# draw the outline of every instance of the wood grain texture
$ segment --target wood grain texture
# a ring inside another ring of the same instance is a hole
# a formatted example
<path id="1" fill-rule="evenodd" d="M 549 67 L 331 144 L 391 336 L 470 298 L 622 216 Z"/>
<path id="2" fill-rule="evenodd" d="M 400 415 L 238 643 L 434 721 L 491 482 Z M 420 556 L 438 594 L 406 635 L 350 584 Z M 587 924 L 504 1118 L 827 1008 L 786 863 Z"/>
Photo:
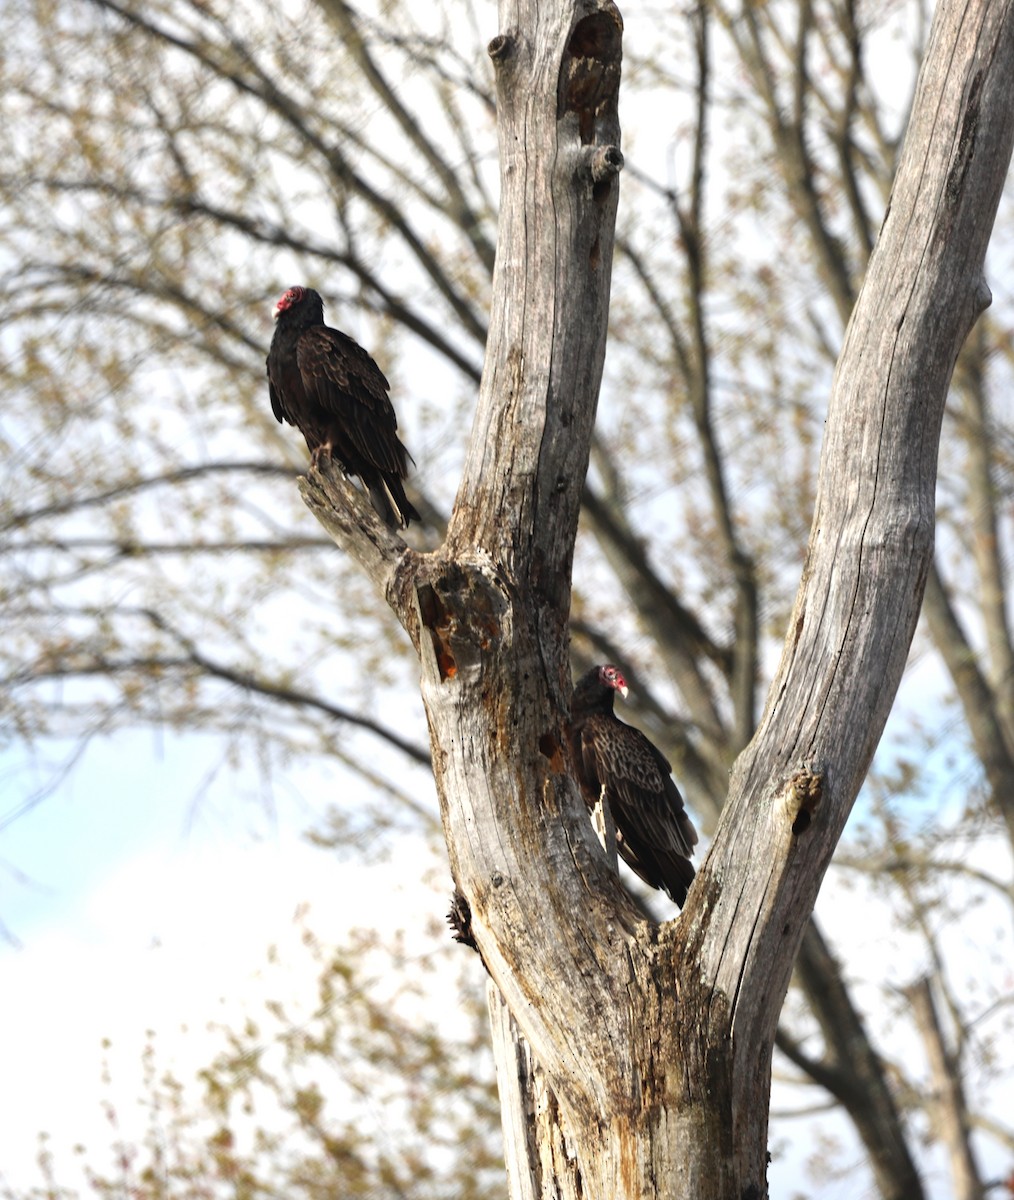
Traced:
<path id="1" fill-rule="evenodd" d="M 806 561 L 781 661 L 756 736 L 737 763 L 716 838 L 684 915 L 689 929 L 680 967 L 694 981 L 692 1007 L 710 1015 L 700 1031 L 703 1073 L 713 1056 L 707 1049 L 731 1030 L 732 1115 L 737 1122 L 755 1122 L 767 1084 L 771 1034 L 804 922 L 881 735 L 903 671 L 932 555 L 937 451 L 948 384 L 959 348 L 989 296 L 982 274 L 985 251 L 1012 150 L 1014 27 L 1011 4 L 946 2 L 938 6 L 890 203 L 849 327 L 835 377 L 822 451 L 817 501 Z M 820 777 L 820 800 L 804 833 L 791 831 L 798 808 L 795 779 L 801 771 Z M 756 1139 L 737 1137 L 737 1151 Z"/>
<path id="2" fill-rule="evenodd" d="M 770 1058 L 776 1025 L 802 929 L 893 702 L 918 614 L 933 544 L 933 498 L 942 410 L 957 350 L 987 298 L 981 267 L 1014 137 L 1014 23 L 1009 2 L 941 0 L 889 209 L 845 340 L 829 411 L 808 554 L 785 647 L 757 735 L 738 760 L 716 837 L 680 920 L 658 928 L 645 921 L 609 868 L 573 782 L 564 728 L 570 691 L 567 632 L 573 547 L 604 353 L 620 150 L 616 106 L 622 21 L 610 0 L 502 0 L 500 32 L 489 47 L 496 69 L 502 195 L 490 332 L 472 437 L 445 545 L 431 554 L 415 554 L 368 512 L 362 498 L 342 478 L 311 478 L 303 494 L 338 542 L 357 556 L 410 632 L 419 654 L 435 771 L 453 875 L 472 912 L 471 931 L 518 1034 L 494 1008 L 503 1063 L 517 1074 L 522 1037 L 542 1074 L 510 1089 L 509 1141 L 527 1161 L 514 1164 L 512 1195 L 619 1200 L 693 1196 L 701 1200 L 765 1197 Z"/>
<path id="3" fill-rule="evenodd" d="M 931 1119 L 948 1151 L 954 1190 L 954 1200 L 984 1200 L 986 1189 L 977 1164 L 970 1137 L 972 1124 L 962 1083 L 962 1078 L 953 1053 L 948 1047 L 940 1021 L 931 981 L 927 976 L 903 990 L 905 997 L 911 1006 L 917 1027 L 922 1037 L 930 1069 L 931 1091 L 933 1099 L 930 1109 Z"/>

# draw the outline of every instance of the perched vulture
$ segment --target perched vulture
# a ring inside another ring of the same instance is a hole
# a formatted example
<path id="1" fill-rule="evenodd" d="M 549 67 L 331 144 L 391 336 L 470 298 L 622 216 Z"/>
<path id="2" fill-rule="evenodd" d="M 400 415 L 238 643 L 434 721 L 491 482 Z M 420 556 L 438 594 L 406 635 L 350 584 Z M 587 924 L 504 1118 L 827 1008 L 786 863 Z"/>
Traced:
<path id="1" fill-rule="evenodd" d="M 571 708 L 570 737 L 582 791 L 590 810 L 605 796 L 615 827 L 619 855 L 646 884 L 663 890 L 681 907 L 695 874 L 690 858 L 698 836 L 671 775 L 670 763 L 642 732 L 615 717 L 613 709 L 615 692 L 627 697 L 627 683 L 616 666 L 605 665 L 592 668 L 575 684 Z"/>
<path id="2" fill-rule="evenodd" d="M 345 334 L 324 324 L 322 297 L 313 289 L 294 285 L 283 294 L 276 306 L 276 327 L 267 358 L 270 400 L 276 420 L 297 426 L 307 442 L 314 467 L 323 458 L 335 458 L 346 473 L 359 476 L 370 495 L 374 509 L 391 528 L 403 527 L 420 516 L 405 495 L 403 484 L 410 456 L 397 435 L 397 420 L 388 395 L 389 383 L 369 354 Z"/>

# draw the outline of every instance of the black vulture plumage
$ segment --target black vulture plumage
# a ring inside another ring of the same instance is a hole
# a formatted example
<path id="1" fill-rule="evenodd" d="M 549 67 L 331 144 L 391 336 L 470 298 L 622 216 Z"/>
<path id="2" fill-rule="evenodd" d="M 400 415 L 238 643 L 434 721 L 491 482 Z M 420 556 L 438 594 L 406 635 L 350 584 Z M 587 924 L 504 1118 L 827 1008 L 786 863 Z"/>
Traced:
<path id="1" fill-rule="evenodd" d="M 346 473 L 360 477 L 376 511 L 392 529 L 404 526 L 420 516 L 406 497 L 403 484 L 410 456 L 397 435 L 397 419 L 388 394 L 389 383 L 370 355 L 349 336 L 324 324 L 322 298 L 314 289 L 294 285 L 283 294 L 276 306 L 276 327 L 267 358 L 267 371 L 272 410 L 277 420 L 299 427 L 311 452 L 311 463 L 316 466 L 323 457 L 335 458 Z"/>
<path id="2" fill-rule="evenodd" d="M 618 854 L 643 881 L 665 892 L 681 907 L 696 873 L 690 859 L 698 837 L 672 776 L 670 763 L 642 732 L 617 718 L 613 710 L 616 691 L 625 697 L 628 691 L 625 679 L 615 666 L 605 665 L 592 668 L 576 683 L 572 697 L 570 731 L 572 749 L 584 797 L 590 810 L 605 796 L 616 829 Z"/>

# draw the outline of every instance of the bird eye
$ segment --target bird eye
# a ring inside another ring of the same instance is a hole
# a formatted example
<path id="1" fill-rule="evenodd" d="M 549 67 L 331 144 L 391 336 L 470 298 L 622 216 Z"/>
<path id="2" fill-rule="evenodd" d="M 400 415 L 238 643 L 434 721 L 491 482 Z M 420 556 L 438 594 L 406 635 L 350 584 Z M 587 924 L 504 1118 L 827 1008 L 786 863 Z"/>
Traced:
<path id="1" fill-rule="evenodd" d="M 626 686 L 626 682 L 619 669 L 612 665 L 608 665 L 602 669 L 602 677 L 604 682 L 614 689 L 622 691 Z"/>

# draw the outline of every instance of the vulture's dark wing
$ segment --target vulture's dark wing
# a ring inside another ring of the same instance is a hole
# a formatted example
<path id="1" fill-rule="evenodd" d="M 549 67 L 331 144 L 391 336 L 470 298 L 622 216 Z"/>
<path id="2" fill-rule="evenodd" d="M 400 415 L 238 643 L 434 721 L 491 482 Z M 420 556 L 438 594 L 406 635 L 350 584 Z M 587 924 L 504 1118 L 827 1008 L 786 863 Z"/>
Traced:
<path id="1" fill-rule="evenodd" d="M 286 422 L 297 426 L 301 415 L 299 408 L 303 395 L 302 379 L 296 362 L 295 345 L 291 332 L 279 324 L 272 341 L 266 363 L 272 412 L 279 423 Z"/>
<path id="2" fill-rule="evenodd" d="M 325 326 L 315 326 L 301 333 L 297 345 L 297 361 L 304 388 L 308 397 L 337 419 L 336 423 L 347 442 L 345 461 L 354 464 L 357 458 L 381 471 L 403 476 L 406 472 L 405 450 L 396 435 L 397 423 L 396 416 L 388 395 L 388 381 L 370 355 L 351 338 L 339 331 Z"/>
<path id="3" fill-rule="evenodd" d="M 293 423 L 287 411 L 283 405 L 274 383 L 271 379 L 269 374 L 269 392 L 272 412 L 278 422 L 281 423 L 288 419 L 290 424 Z"/>

